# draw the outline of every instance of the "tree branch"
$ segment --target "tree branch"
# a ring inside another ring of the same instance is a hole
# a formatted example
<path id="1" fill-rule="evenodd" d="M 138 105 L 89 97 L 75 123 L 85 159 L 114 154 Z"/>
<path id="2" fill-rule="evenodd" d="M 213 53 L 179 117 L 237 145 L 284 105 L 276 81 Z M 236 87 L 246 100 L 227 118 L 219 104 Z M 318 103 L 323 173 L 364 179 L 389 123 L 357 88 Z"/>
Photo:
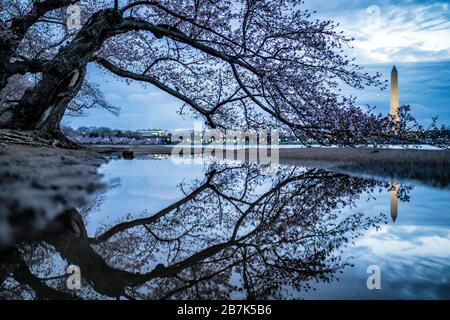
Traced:
<path id="1" fill-rule="evenodd" d="M 11 76 L 17 74 L 34 73 L 38 73 L 43 71 L 44 65 L 47 61 L 36 59 L 22 59 L 24 60 L 12 62 L 9 66 L 8 71 L 8 76 Z"/>
<path id="2" fill-rule="evenodd" d="M 123 13 L 137 6 L 143 5 L 156 6 L 158 5 L 158 2 L 156 1 L 138 1 L 131 3 L 125 6 L 121 9 L 122 13 Z"/>
<path id="3" fill-rule="evenodd" d="M 204 116 L 206 120 L 207 124 L 213 128 L 216 128 L 216 125 L 213 120 L 210 113 L 199 105 L 192 99 L 186 96 L 164 84 L 154 77 L 147 75 L 142 75 L 131 72 L 120 68 L 103 58 L 97 57 L 94 61 L 113 73 L 121 77 L 135 80 L 149 83 L 164 91 L 188 104 L 195 110 Z"/>
<path id="4" fill-rule="evenodd" d="M 175 28 L 165 25 L 155 25 L 145 21 L 132 18 L 125 18 L 121 26 L 122 29 L 127 30 L 140 30 L 152 32 L 155 36 L 160 37 L 165 36 L 175 41 L 190 45 L 192 47 L 206 53 L 211 56 L 218 58 L 229 63 L 238 65 L 248 70 L 256 75 L 260 75 L 260 72 L 254 67 L 248 63 L 239 59 L 239 58 L 217 50 L 209 46 L 204 45 L 186 35 Z"/>
<path id="5" fill-rule="evenodd" d="M 79 0 L 48 0 L 44 1 L 40 1 L 36 2 L 31 11 L 22 17 L 13 19 L 10 29 L 16 34 L 20 36 L 20 38 L 24 36 L 28 29 L 47 13 L 54 10 L 79 2 Z"/>
<path id="6" fill-rule="evenodd" d="M 182 199 L 178 201 L 163 209 L 157 213 L 149 217 L 130 221 L 121 223 L 113 227 L 101 235 L 93 239 L 90 239 L 90 242 L 94 244 L 98 244 L 107 240 L 116 234 L 130 228 L 142 225 L 152 224 L 159 220 L 163 216 L 185 204 L 195 198 L 205 190 L 210 187 L 211 182 L 216 173 L 215 171 L 212 171 L 207 177 L 206 181 L 200 186 L 188 195 Z"/>

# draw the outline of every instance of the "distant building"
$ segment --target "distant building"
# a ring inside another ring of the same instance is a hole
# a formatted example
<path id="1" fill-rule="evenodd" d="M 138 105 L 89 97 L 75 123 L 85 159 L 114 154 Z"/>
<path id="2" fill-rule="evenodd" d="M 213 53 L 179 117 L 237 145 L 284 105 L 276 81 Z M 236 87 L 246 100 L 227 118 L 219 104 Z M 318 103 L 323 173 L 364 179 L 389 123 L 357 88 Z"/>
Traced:
<path id="1" fill-rule="evenodd" d="M 140 129 L 136 131 L 138 132 L 138 134 L 143 138 L 161 137 L 165 137 L 168 136 L 168 132 L 167 130 L 157 129 Z"/>

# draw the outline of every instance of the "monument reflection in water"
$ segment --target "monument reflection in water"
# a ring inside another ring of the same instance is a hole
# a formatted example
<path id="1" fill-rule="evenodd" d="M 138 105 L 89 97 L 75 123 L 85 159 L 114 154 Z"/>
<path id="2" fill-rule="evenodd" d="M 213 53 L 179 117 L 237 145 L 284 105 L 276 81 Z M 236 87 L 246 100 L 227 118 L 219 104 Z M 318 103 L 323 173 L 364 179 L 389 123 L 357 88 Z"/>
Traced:
<path id="1" fill-rule="evenodd" d="M 102 299 L 116 298 L 131 299 L 269 299 L 307 297 L 310 289 L 326 290 L 326 286 L 335 283 L 341 272 L 351 269 L 354 259 L 344 252 L 368 232 L 375 232 L 388 221 L 385 214 L 343 213 L 349 208 L 354 208 L 361 197 L 369 197 L 384 190 L 393 196 L 395 215 L 397 199 L 407 200 L 410 188 L 365 178 L 359 178 L 318 169 L 283 167 L 269 175 L 260 174 L 265 169 L 262 165 L 205 163 L 201 168 L 203 175 L 180 181 L 179 188 L 181 196 L 155 211 L 110 213 L 99 223 L 95 222 L 104 202 L 122 187 L 120 180 L 115 179 L 106 195 L 100 194 L 88 208 L 74 209 L 60 216 L 47 234 L 42 235 L 34 241 L 18 244 L 1 255 L 1 296 L 5 299 L 63 298 Z M 82 275 L 81 290 L 68 290 L 66 269 L 68 265 L 78 266 Z M 126 163 L 129 167 L 169 161 L 135 160 Z M 139 178 L 142 183 L 138 189 L 145 193 L 145 178 Z M 124 160 L 110 162 L 113 166 Z M 134 207 L 131 199 L 128 206 Z"/>

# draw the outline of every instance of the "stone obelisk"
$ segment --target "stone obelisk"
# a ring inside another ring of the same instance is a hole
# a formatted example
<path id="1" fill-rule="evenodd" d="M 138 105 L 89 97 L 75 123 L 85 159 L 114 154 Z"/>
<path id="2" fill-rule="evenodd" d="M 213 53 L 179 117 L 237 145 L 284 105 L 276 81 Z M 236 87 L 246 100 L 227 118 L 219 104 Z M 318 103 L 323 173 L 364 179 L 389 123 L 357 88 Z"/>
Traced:
<path id="1" fill-rule="evenodd" d="M 391 83 L 390 106 L 390 114 L 392 121 L 391 128 L 394 132 L 396 130 L 399 119 L 399 101 L 398 78 L 398 72 L 395 66 L 394 66 L 391 73 Z M 398 216 L 398 192 L 399 186 L 395 183 L 391 183 L 390 200 L 391 217 L 393 222 L 395 222 Z"/>
<path id="2" fill-rule="evenodd" d="M 390 209 L 392 221 L 395 223 L 396 220 L 398 216 L 398 195 L 399 185 L 396 183 L 391 183 L 390 198 Z"/>
<path id="3" fill-rule="evenodd" d="M 395 66 L 394 66 L 391 73 L 391 83 L 390 104 L 390 114 L 393 121 L 393 126 L 395 129 L 395 124 L 398 122 L 399 118 L 399 100 L 398 79 L 398 72 Z"/>

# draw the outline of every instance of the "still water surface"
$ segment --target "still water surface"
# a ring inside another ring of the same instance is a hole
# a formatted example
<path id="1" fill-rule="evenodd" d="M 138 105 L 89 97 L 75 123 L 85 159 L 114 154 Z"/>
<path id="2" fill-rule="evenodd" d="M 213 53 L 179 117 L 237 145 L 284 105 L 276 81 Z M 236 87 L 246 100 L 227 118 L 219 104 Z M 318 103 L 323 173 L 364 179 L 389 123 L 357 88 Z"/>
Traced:
<path id="1" fill-rule="evenodd" d="M 45 238 L 40 242 L 21 245 L 20 252 L 31 271 L 45 287 L 54 290 L 55 297 L 61 292 L 89 299 L 130 298 L 137 299 L 240 299 L 258 298 L 287 299 L 450 299 L 450 193 L 448 189 L 438 189 L 420 185 L 355 177 L 319 169 L 285 166 L 272 171 L 260 165 L 229 163 L 218 164 L 200 158 L 185 163 L 163 156 L 146 156 L 131 161 L 116 159 L 99 168 L 109 188 L 98 193 L 90 205 L 68 216 L 71 227 L 68 231 Z M 2 283 L 0 292 L 3 297 L 34 298 L 40 289 L 22 285 L 17 279 L 9 278 Z M 68 264 L 79 265 L 82 275 L 82 288 L 71 292 L 66 287 L 65 270 Z M 381 289 L 369 290 L 367 284 L 369 266 L 379 266 Z"/>

